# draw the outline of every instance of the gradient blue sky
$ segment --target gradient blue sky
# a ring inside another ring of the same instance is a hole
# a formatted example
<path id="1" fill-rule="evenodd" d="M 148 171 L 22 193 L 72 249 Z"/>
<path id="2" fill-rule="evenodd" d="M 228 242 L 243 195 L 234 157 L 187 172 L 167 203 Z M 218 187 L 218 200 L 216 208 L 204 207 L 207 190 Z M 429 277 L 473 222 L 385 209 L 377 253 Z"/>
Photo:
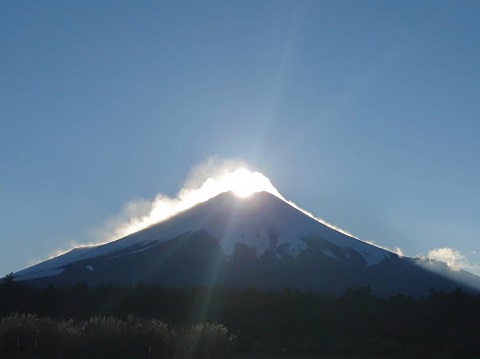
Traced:
<path id="1" fill-rule="evenodd" d="M 459 251 L 477 274 L 480 255 L 480 1 L 182 1 L 115 1 L 1 1 L 0 9 L 0 276 L 23 268 L 74 241 L 85 244 L 106 219 L 120 212 L 123 205 L 136 198 L 152 199 L 159 192 L 173 197 L 178 192 L 192 167 L 211 158 L 243 158 L 254 169 L 264 173 L 287 199 L 361 238 L 393 249 L 399 246 L 407 256 L 425 255 L 434 248 L 447 247 Z"/>

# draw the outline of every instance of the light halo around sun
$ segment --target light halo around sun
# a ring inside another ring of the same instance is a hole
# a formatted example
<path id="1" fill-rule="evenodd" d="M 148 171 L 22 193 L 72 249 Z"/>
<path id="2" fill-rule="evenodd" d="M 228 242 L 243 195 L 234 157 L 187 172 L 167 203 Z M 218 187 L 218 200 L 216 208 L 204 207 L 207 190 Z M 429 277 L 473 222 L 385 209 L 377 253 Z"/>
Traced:
<path id="1" fill-rule="evenodd" d="M 142 200 L 129 202 L 125 207 L 125 212 L 116 218 L 114 217 L 111 221 L 113 229 L 105 237 L 107 238 L 101 243 L 106 243 L 126 236 L 133 233 L 165 220 L 200 203 L 204 202 L 224 192 L 231 192 L 240 199 L 248 199 L 252 194 L 265 191 L 271 193 L 284 201 L 283 197 L 266 176 L 259 172 L 250 171 L 245 167 L 236 167 L 236 168 L 224 170 L 211 175 L 203 180 L 200 185 L 182 188 L 174 198 L 159 194 L 150 202 Z M 130 209 L 136 214 L 130 216 Z"/>
<path id="2" fill-rule="evenodd" d="M 280 195 L 269 179 L 259 172 L 253 172 L 243 167 L 240 167 L 234 171 L 226 174 L 222 177 L 218 179 L 220 186 L 226 190 L 234 193 L 237 197 L 246 198 L 255 193 L 264 191 L 269 192 L 275 195 L 280 196 Z"/>
<path id="3" fill-rule="evenodd" d="M 204 202 L 224 192 L 231 192 L 240 199 L 247 199 L 256 192 L 267 192 L 279 198 L 305 214 L 324 224 L 349 235 L 351 235 L 315 217 L 292 202 L 285 199 L 266 176 L 259 172 L 253 172 L 244 167 L 235 167 L 229 166 L 229 168 L 221 169 L 205 177 L 200 176 L 201 180 L 193 185 L 186 184 L 173 198 L 160 193 L 151 201 L 141 199 L 128 202 L 120 214 L 107 220 L 103 231 L 99 240 L 81 245 L 76 244 L 70 249 L 55 252 L 54 256 L 64 253 L 76 247 L 93 246 L 107 243 L 116 240 L 165 220 L 200 203 Z"/>

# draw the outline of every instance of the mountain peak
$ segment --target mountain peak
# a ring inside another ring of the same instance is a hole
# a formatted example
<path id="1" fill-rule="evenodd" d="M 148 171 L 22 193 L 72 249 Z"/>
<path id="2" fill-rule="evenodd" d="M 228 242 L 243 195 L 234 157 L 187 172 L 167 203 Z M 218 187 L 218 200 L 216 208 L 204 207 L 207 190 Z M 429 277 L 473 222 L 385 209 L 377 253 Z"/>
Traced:
<path id="1" fill-rule="evenodd" d="M 269 192 L 256 192 L 247 197 L 239 197 L 233 192 L 225 192 L 157 224 L 109 243 L 72 251 L 14 274 L 17 278 L 38 285 L 53 283 L 68 285 L 81 281 L 93 284 L 150 282 L 166 286 L 204 285 L 207 278 L 217 284 L 248 287 L 254 285 L 260 288 L 277 288 L 288 287 L 300 289 L 331 290 L 343 290 L 368 284 L 380 293 L 395 294 L 399 292 L 410 294 L 435 288 L 455 288 L 459 283 L 433 273 L 418 265 L 410 258 L 401 258 L 389 251 L 362 241 L 326 225 Z M 469 277 L 469 281 L 480 287 L 480 280 Z"/>
<path id="2" fill-rule="evenodd" d="M 337 260 L 346 258 L 344 254 L 345 248 L 356 249 L 366 266 L 380 262 L 392 253 L 360 241 L 337 231 L 316 220 L 269 192 L 256 192 L 247 197 L 239 197 L 233 191 L 225 192 L 182 212 L 171 218 L 112 242 L 79 250 L 75 250 L 17 273 L 18 277 L 49 274 L 49 270 L 61 268 L 66 264 L 103 256 L 126 255 L 131 247 L 137 250 L 146 250 L 150 247 L 170 240 L 182 234 L 203 231 L 216 240 L 224 253 L 228 256 L 232 256 L 239 245 L 247 246 L 259 258 L 268 252 L 280 260 L 295 258 L 307 249 L 321 252 Z"/>
<path id="3" fill-rule="evenodd" d="M 282 199 L 273 194 L 269 192 L 265 191 L 254 192 L 248 196 L 241 196 L 237 195 L 234 191 L 227 191 L 221 193 L 214 197 L 209 200 L 199 204 L 200 205 L 206 203 L 212 204 L 218 201 L 224 201 L 231 202 L 239 204 L 244 204 L 261 203 L 266 204 L 269 202 L 275 202 L 280 201 L 284 202 Z"/>

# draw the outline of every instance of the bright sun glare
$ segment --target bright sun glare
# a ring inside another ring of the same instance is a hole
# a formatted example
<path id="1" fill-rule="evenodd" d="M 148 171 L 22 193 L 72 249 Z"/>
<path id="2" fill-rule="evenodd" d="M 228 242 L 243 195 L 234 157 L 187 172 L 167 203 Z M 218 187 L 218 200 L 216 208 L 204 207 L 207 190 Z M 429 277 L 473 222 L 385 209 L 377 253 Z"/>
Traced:
<path id="1" fill-rule="evenodd" d="M 169 218 L 176 214 L 208 200 L 224 192 L 230 191 L 241 198 L 245 198 L 257 192 L 265 191 L 283 199 L 281 195 L 266 176 L 259 172 L 253 172 L 244 167 L 239 167 L 233 170 L 222 171 L 205 179 L 201 185 L 196 187 L 183 187 L 174 199 L 160 194 L 150 203 L 143 201 L 133 201 L 125 207 L 125 214 L 117 219 L 112 221 L 114 229 L 108 236 L 107 242 L 127 235 Z M 143 213 L 139 213 L 135 210 L 139 208 L 145 208 Z M 133 215 L 130 214 L 129 210 L 134 211 Z"/>
<path id="2" fill-rule="evenodd" d="M 198 204 L 206 201 L 222 193 L 231 191 L 240 198 L 246 198 L 257 192 L 265 191 L 285 200 L 267 177 L 259 172 L 253 172 L 244 167 L 231 167 L 217 170 L 194 184 L 186 184 L 173 199 L 160 193 L 151 201 L 145 200 L 134 200 L 126 204 L 122 213 L 106 222 L 106 230 L 101 242 L 97 241 L 83 245 L 74 245 L 78 247 L 104 244 L 136 232 L 167 219 Z M 53 254 L 56 256 L 67 251 L 60 251 Z M 296 208 L 301 209 L 292 203 L 288 202 Z M 313 217 L 310 213 L 304 212 L 309 216 Z"/>
<path id="3" fill-rule="evenodd" d="M 232 172 L 227 174 L 219 180 L 221 187 L 225 187 L 226 189 L 231 191 L 236 195 L 243 198 L 248 197 L 254 193 L 263 191 L 272 192 L 276 192 L 276 190 L 273 186 L 268 178 L 258 172 L 252 172 L 244 168 L 240 168 Z"/>
<path id="4" fill-rule="evenodd" d="M 111 218 L 107 223 L 108 232 L 106 232 L 101 243 L 97 241 L 86 246 L 106 243 L 120 238 L 165 220 L 200 203 L 204 202 L 222 193 L 231 191 L 240 198 L 246 198 L 257 192 L 268 192 L 286 201 L 266 176 L 259 172 L 253 172 L 244 167 L 239 167 L 232 169 L 220 170 L 204 178 L 198 185 L 185 185 L 174 198 L 158 194 L 153 201 L 143 200 L 135 200 L 126 204 L 123 212 L 117 217 Z M 317 219 L 311 214 L 305 211 L 291 202 L 286 202 L 313 218 Z M 321 222 L 334 228 L 340 230 L 322 221 Z"/>

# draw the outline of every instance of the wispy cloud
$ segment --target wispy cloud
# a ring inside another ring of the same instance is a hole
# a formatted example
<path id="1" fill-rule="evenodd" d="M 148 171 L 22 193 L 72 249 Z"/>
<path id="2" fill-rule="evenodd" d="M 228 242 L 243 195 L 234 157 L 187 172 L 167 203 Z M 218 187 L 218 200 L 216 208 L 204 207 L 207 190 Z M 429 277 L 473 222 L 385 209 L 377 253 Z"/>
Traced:
<path id="1" fill-rule="evenodd" d="M 230 191 L 236 191 L 240 196 L 250 192 L 267 191 L 281 198 L 280 194 L 267 177 L 258 172 L 248 170 L 248 164 L 240 159 L 220 159 L 212 157 L 205 162 L 194 167 L 181 189 L 174 198 L 158 193 L 153 200 L 141 199 L 135 199 L 124 205 L 120 213 L 106 220 L 103 227 L 95 232 L 94 237 L 97 244 L 104 243 L 118 239 L 169 218 L 176 214 L 207 200 L 223 192 Z"/>
<path id="2" fill-rule="evenodd" d="M 455 270 L 459 270 L 469 265 L 466 257 L 461 253 L 453 248 L 443 247 L 441 248 L 437 248 L 430 250 L 426 256 L 426 258 L 446 263 L 450 268 Z"/>
<path id="3" fill-rule="evenodd" d="M 51 257 L 57 256 L 77 247 L 83 247 L 107 243 L 121 238 L 167 219 L 196 205 L 227 191 L 233 191 L 242 196 L 252 192 L 267 191 L 280 198 L 312 218 L 345 234 L 355 238 L 352 234 L 334 226 L 306 211 L 292 202 L 284 199 L 268 178 L 259 172 L 250 170 L 248 164 L 240 159 L 220 159 L 212 156 L 207 161 L 196 166 L 192 169 L 184 184 L 176 196 L 172 197 L 159 193 L 152 199 L 139 198 L 128 202 L 122 208 L 119 213 L 105 220 L 101 227 L 92 231 L 90 243 L 70 243 L 68 250 L 56 250 Z M 373 243 L 367 242 L 380 248 L 381 246 Z"/>
<path id="4" fill-rule="evenodd" d="M 426 256 L 419 255 L 419 257 L 422 257 L 442 262 L 446 264 L 453 270 L 458 270 L 462 269 L 478 275 L 480 274 L 480 265 L 476 263 L 472 263 L 467 257 L 459 251 L 455 249 L 447 247 L 442 247 L 440 248 L 436 248 L 429 251 Z M 471 254 L 475 254 L 475 251 L 471 253 Z"/>
<path id="5" fill-rule="evenodd" d="M 473 260 L 471 256 L 475 255 L 477 251 L 471 251 L 469 254 L 470 258 L 459 251 L 455 249 L 447 247 L 443 247 L 441 248 L 436 248 L 429 251 L 426 257 L 430 259 L 441 261 L 447 264 L 450 268 L 454 270 L 458 270 L 462 269 L 477 275 L 480 275 L 480 265 L 477 261 Z"/>
<path id="6" fill-rule="evenodd" d="M 399 257 L 403 257 L 404 255 L 404 253 L 402 249 L 398 247 L 395 247 L 394 251 L 393 252 L 397 254 Z"/>

